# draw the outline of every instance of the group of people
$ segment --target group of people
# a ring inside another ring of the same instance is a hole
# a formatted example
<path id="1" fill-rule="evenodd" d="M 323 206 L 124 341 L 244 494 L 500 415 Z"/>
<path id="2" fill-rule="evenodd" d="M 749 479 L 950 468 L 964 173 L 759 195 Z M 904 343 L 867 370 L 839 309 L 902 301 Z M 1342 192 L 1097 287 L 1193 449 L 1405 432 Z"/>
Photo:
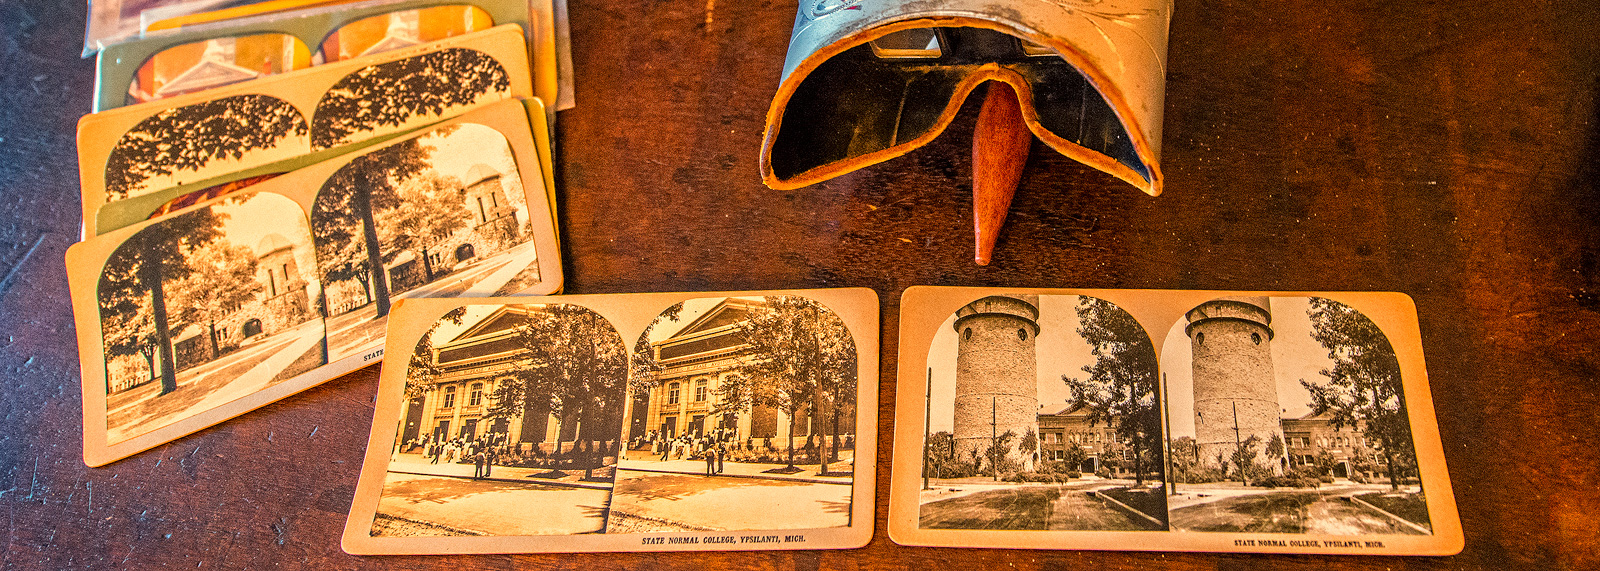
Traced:
<path id="1" fill-rule="evenodd" d="M 491 478 L 492 468 L 498 457 L 507 452 L 507 435 L 503 433 L 488 432 L 475 438 L 460 436 L 449 440 L 430 433 L 410 443 L 414 447 L 421 447 L 425 457 L 429 458 L 431 464 L 437 464 L 443 459 L 446 463 L 465 462 L 473 462 L 475 469 L 473 479 Z"/>
<path id="2" fill-rule="evenodd" d="M 652 455 L 661 454 L 661 461 L 676 459 L 700 458 L 706 461 L 705 475 L 721 474 L 724 470 L 725 459 L 731 444 L 735 437 L 735 431 L 730 428 L 714 428 L 702 434 L 685 433 L 672 438 L 660 431 L 652 430 L 642 438 L 649 443 Z"/>

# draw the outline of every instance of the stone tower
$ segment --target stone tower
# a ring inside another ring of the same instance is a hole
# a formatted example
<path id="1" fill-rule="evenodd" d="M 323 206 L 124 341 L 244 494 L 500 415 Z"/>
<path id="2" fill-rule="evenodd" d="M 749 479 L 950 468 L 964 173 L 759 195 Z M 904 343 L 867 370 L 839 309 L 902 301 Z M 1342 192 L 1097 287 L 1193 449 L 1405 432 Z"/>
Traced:
<path id="1" fill-rule="evenodd" d="M 982 458 L 991 444 L 993 435 L 1012 431 L 1016 435 L 1008 455 L 1021 469 L 1032 469 L 1033 458 L 1020 453 L 1017 448 L 1024 434 L 1031 430 L 1037 433 L 1037 413 L 1036 338 L 1038 331 L 1038 296 L 989 296 L 968 304 L 957 311 L 954 325 L 958 338 L 953 427 L 958 459 L 969 460 L 974 449 Z"/>
<path id="2" fill-rule="evenodd" d="M 1219 453 L 1227 463 L 1243 441 L 1252 436 L 1258 437 L 1256 464 L 1271 464 L 1265 454 L 1266 444 L 1280 429 L 1280 413 L 1270 347 L 1273 334 L 1270 309 L 1267 297 L 1227 297 L 1206 302 L 1187 312 L 1186 333 L 1191 340 L 1196 442 L 1201 465 L 1217 468 Z"/>
<path id="3" fill-rule="evenodd" d="M 265 332 L 270 333 L 303 322 L 309 318 L 309 301 L 306 289 L 307 283 L 298 269 L 293 244 L 280 234 L 270 233 L 263 237 L 255 249 L 258 259 L 257 267 L 258 279 L 262 287 L 262 299 L 267 313 L 263 317 Z"/>

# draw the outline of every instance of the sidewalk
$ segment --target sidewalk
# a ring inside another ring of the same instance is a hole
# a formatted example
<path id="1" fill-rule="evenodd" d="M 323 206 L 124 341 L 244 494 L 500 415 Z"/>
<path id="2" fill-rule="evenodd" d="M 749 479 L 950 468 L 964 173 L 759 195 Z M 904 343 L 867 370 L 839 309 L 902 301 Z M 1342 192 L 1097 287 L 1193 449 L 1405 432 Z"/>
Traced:
<path id="1" fill-rule="evenodd" d="M 852 484 L 854 476 L 820 476 L 816 465 L 796 465 L 802 471 L 791 474 L 768 473 L 764 471 L 786 467 L 786 464 L 723 462 L 723 472 L 714 477 L 742 478 L 795 481 L 799 482 L 846 485 Z M 618 466 L 619 470 L 700 476 L 705 476 L 705 461 L 700 459 L 674 460 L 662 461 L 650 458 L 648 454 L 641 455 L 637 450 L 630 453 L 637 458 L 620 460 Z M 828 464 L 830 473 L 853 472 L 853 463 L 850 459 Z"/>
<path id="2" fill-rule="evenodd" d="M 496 465 L 492 467 L 491 476 L 480 480 L 533 484 L 540 484 L 600 490 L 611 490 L 612 481 L 583 481 L 583 470 L 562 470 L 566 475 L 560 478 L 537 476 L 551 471 L 549 469 L 514 467 Z M 448 463 L 441 458 L 440 463 L 434 464 L 424 455 L 412 453 L 391 454 L 391 461 L 386 471 L 393 473 L 472 479 L 475 468 L 473 464 Z M 604 468 L 594 470 L 597 473 L 604 473 Z"/>

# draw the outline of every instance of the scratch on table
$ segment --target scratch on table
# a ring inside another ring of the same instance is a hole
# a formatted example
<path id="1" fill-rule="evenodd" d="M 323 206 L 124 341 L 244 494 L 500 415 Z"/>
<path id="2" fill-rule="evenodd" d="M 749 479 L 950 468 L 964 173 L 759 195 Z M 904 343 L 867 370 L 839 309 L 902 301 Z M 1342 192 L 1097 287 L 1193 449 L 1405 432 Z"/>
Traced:
<path id="1" fill-rule="evenodd" d="M 313 430 L 311 432 L 308 436 L 308 438 L 314 437 L 320 428 L 320 426 L 314 426 Z"/>
<path id="2" fill-rule="evenodd" d="M 715 0 L 707 0 L 706 4 L 705 29 L 706 33 L 710 33 L 714 20 L 714 14 Z"/>

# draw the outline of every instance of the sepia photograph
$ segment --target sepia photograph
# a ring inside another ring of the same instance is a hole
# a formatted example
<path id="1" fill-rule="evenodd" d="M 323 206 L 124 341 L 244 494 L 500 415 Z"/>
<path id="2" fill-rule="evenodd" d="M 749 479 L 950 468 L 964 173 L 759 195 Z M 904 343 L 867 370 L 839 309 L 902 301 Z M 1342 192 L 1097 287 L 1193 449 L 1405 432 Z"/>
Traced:
<path id="1" fill-rule="evenodd" d="M 547 214 L 530 212 L 515 157 L 503 133 L 476 123 L 457 123 L 359 156 L 332 174 L 321 186 L 311 212 L 311 230 L 329 323 L 330 357 L 334 361 L 367 349 L 381 340 L 392 300 L 405 297 L 448 297 L 510 295 L 541 283 L 533 221 Z"/>
<path id="2" fill-rule="evenodd" d="M 623 340 L 606 318 L 580 305 L 556 303 L 519 305 L 466 305 L 451 311 L 433 325 L 409 356 L 396 355 L 390 360 L 407 363 L 404 401 L 370 533 L 374 537 L 567 535 L 605 532 L 619 450 L 628 356 Z"/>
<path id="3" fill-rule="evenodd" d="M 311 239 L 303 210 L 290 199 L 272 193 L 245 193 L 165 219 L 135 233 L 114 250 L 103 266 L 96 292 L 105 358 L 106 430 L 108 443 L 119 443 L 262 390 L 329 362 L 326 330 L 316 302 L 321 293 Z"/>
<path id="4" fill-rule="evenodd" d="M 914 428 L 922 433 L 921 478 L 917 499 L 919 529 L 1146 531 L 1167 529 L 1156 358 L 1151 341 L 1137 320 L 1116 305 L 1094 297 L 1070 295 L 990 295 L 968 303 L 943 320 L 926 354 L 927 423 Z"/>
<path id="5" fill-rule="evenodd" d="M 279 32 L 215 38 L 169 47 L 153 55 L 140 66 L 127 89 L 126 104 L 130 105 L 222 86 L 312 66 L 312 59 L 307 47 L 297 37 Z"/>
<path id="6" fill-rule="evenodd" d="M 309 147 L 309 128 L 307 120 L 295 106 L 281 98 L 260 94 L 238 94 L 176 107 L 161 111 L 141 121 L 121 136 L 110 150 L 104 166 L 105 202 L 121 200 L 176 186 L 197 182 L 232 172 L 287 159 L 306 153 Z"/>
<path id="7" fill-rule="evenodd" d="M 1171 438 L 1167 441 L 1174 492 L 1168 500 L 1172 528 L 1181 531 L 1344 535 L 1429 535 L 1433 534 L 1405 400 L 1399 360 L 1387 336 L 1370 318 L 1348 305 L 1322 297 L 1221 297 L 1191 308 L 1167 333 L 1163 357 Z"/>
<path id="8" fill-rule="evenodd" d="M 502 100 L 512 96 L 511 76 L 499 60 L 484 52 L 467 48 L 451 47 L 361 68 L 343 77 L 325 91 L 316 104 L 311 123 L 312 150 L 326 149 L 388 133 L 398 132 L 456 114 L 467 107 Z"/>
<path id="9" fill-rule="evenodd" d="M 634 344 L 624 441 L 606 533 L 631 533 L 829 528 L 850 526 L 856 445 L 858 358 L 853 338 L 842 317 L 816 301 L 801 296 L 693 298 L 670 307 L 653 320 Z"/>
<path id="10" fill-rule="evenodd" d="M 315 64 L 329 63 L 404 48 L 489 28 L 494 24 L 490 15 L 481 8 L 468 4 L 457 4 L 398 10 L 364 18 L 342 25 L 325 38 L 313 60 Z"/>

